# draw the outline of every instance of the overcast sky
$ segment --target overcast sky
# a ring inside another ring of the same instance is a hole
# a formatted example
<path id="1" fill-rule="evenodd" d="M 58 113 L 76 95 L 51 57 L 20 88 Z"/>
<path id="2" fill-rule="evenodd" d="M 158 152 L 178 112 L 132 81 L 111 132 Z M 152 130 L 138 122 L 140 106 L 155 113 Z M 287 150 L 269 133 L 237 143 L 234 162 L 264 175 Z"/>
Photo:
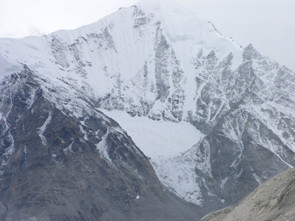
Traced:
<path id="1" fill-rule="evenodd" d="M 252 42 L 255 48 L 263 54 L 269 56 L 272 60 L 277 61 L 295 71 L 295 0 L 175 0 L 180 4 L 189 8 L 195 12 L 200 19 L 206 20 L 210 20 L 223 35 L 231 37 L 245 47 Z M 128 7 L 139 1 L 137 0 L 0 0 L 0 29 L 11 22 L 19 20 L 26 21 L 40 27 L 48 32 L 52 32 L 61 29 L 73 29 L 97 21 L 101 18 L 117 10 L 121 7 Z"/>

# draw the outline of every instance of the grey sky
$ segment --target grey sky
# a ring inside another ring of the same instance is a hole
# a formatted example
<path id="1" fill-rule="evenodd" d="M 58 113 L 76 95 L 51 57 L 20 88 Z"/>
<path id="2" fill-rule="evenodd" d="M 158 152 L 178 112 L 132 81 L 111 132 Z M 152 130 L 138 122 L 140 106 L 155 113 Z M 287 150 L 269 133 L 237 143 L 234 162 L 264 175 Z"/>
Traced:
<path id="1" fill-rule="evenodd" d="M 210 20 L 223 35 L 232 37 L 236 41 L 244 47 L 251 43 L 253 44 L 255 48 L 263 54 L 269 56 L 272 60 L 277 61 L 295 71 L 295 0 L 175 0 L 180 4 L 188 7 L 195 12 L 200 19 Z M 29 22 L 38 26 L 49 32 L 52 32 L 59 29 L 72 29 L 94 22 L 107 15 L 115 11 L 120 7 L 128 7 L 139 1 L 137 0 L 37 0 L 0 0 L 0 29 L 9 23 L 14 20 L 23 20 Z"/>

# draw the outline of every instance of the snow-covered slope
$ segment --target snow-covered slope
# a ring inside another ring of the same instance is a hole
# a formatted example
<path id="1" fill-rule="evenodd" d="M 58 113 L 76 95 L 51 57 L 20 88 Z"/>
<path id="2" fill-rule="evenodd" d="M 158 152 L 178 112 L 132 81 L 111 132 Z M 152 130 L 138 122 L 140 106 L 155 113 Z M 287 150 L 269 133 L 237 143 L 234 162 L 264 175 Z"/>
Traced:
<path id="1" fill-rule="evenodd" d="M 182 122 L 178 123 L 163 121 L 153 121 L 146 117 L 132 117 L 126 113 L 121 111 L 109 111 L 101 109 L 105 114 L 114 119 L 124 128 L 133 139 L 137 145 L 141 147 L 141 150 L 157 164 L 161 163 L 161 161 L 178 156 L 184 153 L 190 149 L 193 145 L 197 143 L 202 139 L 204 135 L 200 133 L 197 129 L 187 122 Z"/>
<path id="2" fill-rule="evenodd" d="M 189 111 L 195 112 L 196 107 L 193 102 L 197 90 L 195 81 L 196 76 L 202 75 L 202 70 L 195 71 L 199 58 L 204 59 L 210 54 L 217 65 L 227 57 L 231 56 L 229 68 L 235 68 L 242 61 L 242 49 L 230 40 L 222 37 L 210 22 L 200 20 L 191 12 L 181 7 L 172 1 L 157 2 L 141 1 L 138 6 L 122 9 L 94 24 L 72 31 L 60 31 L 42 38 L 30 37 L 19 40 L 3 39 L 1 45 L 1 55 L 8 60 L 24 63 L 47 77 L 54 79 L 61 79 L 79 89 L 84 89 L 87 96 L 91 96 L 97 101 L 99 106 L 108 109 L 124 109 L 128 112 L 138 116 L 147 115 L 154 119 L 164 118 L 174 121 L 178 121 L 189 116 Z M 214 112 L 206 118 L 214 118 Z M 211 68 L 214 63 L 205 65 Z M 161 109 L 165 110 L 162 117 Z M 219 112 L 219 106 L 215 111 Z"/>
<path id="3" fill-rule="evenodd" d="M 123 8 L 99 21 L 72 31 L 59 31 L 46 36 L 17 39 L 0 39 L 0 78 L 22 70 L 25 66 L 34 71 L 34 77 L 41 85 L 45 97 L 55 103 L 60 110 L 68 110 L 72 116 L 81 117 L 86 112 L 90 113 L 94 108 L 121 111 L 131 116 L 105 112 L 122 124 L 145 154 L 151 157 L 155 169 L 162 182 L 188 201 L 218 208 L 235 202 L 257 186 L 282 170 L 295 165 L 294 143 L 295 135 L 295 103 L 294 88 L 295 74 L 290 70 L 270 60 L 256 51 L 252 45 L 244 49 L 231 39 L 221 35 L 210 22 L 200 20 L 195 14 L 172 1 L 141 0 L 137 5 L 127 8 Z M 235 191 L 234 196 L 229 191 Z"/>

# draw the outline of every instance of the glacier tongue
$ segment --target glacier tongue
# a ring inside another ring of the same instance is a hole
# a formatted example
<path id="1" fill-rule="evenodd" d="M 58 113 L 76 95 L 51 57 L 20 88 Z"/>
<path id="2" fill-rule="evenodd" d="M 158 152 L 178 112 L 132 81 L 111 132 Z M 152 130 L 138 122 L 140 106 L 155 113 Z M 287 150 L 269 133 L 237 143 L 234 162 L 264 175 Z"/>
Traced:
<path id="1" fill-rule="evenodd" d="M 160 164 L 162 160 L 173 158 L 183 154 L 202 139 L 204 135 L 197 129 L 187 122 L 183 122 L 177 123 L 166 121 L 154 121 L 146 117 L 132 117 L 126 113 L 122 111 L 115 111 L 117 110 L 110 111 L 99 109 L 104 113 L 118 122 L 128 133 L 132 137 L 134 141 L 137 145 L 143 151 L 146 156 L 151 158 L 154 163 Z"/>
<path id="2" fill-rule="evenodd" d="M 201 205 L 202 199 L 202 195 L 199 187 L 196 183 L 197 176 L 195 172 L 194 145 L 202 140 L 204 136 L 200 131 L 187 122 L 176 123 L 167 121 L 154 121 L 146 117 L 132 117 L 124 112 L 115 110 L 111 111 L 100 109 L 104 113 L 118 122 L 121 127 L 125 129 L 129 136 L 131 136 L 135 143 L 151 161 L 156 172 L 162 183 L 166 185 L 169 189 L 174 191 L 178 195 L 190 202 Z"/>

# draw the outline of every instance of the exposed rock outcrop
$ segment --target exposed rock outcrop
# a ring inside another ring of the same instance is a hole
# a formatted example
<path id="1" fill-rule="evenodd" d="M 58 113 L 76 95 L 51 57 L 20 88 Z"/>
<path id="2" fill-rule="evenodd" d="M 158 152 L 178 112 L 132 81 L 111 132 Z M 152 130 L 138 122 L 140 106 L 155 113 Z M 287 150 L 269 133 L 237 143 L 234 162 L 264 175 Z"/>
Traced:
<path id="1" fill-rule="evenodd" d="M 267 181 L 260 186 L 251 193 L 249 194 L 234 206 L 223 209 L 209 214 L 202 218 L 201 221 L 254 221 L 267 220 L 278 221 L 295 220 L 295 169 L 290 169 L 282 172 L 273 178 Z"/>

